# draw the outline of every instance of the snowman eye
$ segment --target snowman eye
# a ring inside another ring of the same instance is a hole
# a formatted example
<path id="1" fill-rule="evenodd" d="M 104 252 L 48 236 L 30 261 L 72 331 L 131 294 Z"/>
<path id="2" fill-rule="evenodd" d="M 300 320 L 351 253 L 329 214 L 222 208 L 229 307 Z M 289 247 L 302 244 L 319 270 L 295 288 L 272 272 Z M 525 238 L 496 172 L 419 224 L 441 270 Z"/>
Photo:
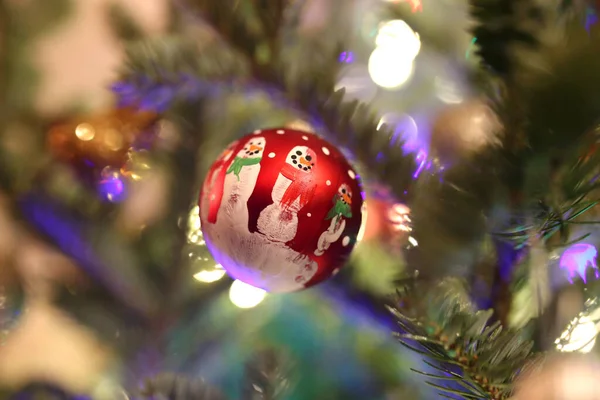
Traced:
<path id="1" fill-rule="evenodd" d="M 296 154 L 299 156 L 303 155 L 302 154 L 302 152 L 300 151 L 296 151 Z"/>
<path id="2" fill-rule="evenodd" d="M 308 155 L 304 158 L 308 161 L 311 161 L 312 157 L 309 155 Z"/>
<path id="3" fill-rule="evenodd" d="M 346 192 L 346 191 L 343 187 L 341 191 L 344 195 Z"/>

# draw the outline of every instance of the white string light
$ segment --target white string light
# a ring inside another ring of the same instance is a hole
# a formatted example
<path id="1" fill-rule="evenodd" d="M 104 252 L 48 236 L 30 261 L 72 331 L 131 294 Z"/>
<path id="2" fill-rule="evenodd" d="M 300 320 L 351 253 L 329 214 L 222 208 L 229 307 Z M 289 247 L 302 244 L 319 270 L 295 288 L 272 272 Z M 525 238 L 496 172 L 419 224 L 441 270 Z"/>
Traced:
<path id="1" fill-rule="evenodd" d="M 267 295 L 266 291 L 249 285 L 236 279 L 232 284 L 229 292 L 229 296 L 232 303 L 239 308 L 246 309 L 255 307 L 263 301 Z"/>

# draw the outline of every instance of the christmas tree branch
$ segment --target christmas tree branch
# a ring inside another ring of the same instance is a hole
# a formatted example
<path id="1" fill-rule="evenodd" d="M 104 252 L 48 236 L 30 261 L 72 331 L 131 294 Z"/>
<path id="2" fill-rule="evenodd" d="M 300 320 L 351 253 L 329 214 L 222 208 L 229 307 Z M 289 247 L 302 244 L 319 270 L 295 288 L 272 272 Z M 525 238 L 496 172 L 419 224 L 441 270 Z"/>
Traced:
<path id="1" fill-rule="evenodd" d="M 244 387 L 243 400 L 273 400 L 284 399 L 290 388 L 292 379 L 291 372 L 291 365 L 281 352 L 273 349 L 269 349 L 258 353 L 246 364 L 245 385 Z"/>
<path id="2" fill-rule="evenodd" d="M 401 145 L 390 146 L 388 142 L 393 133 L 386 127 L 380 127 L 378 118 L 364 105 L 356 102 L 344 103 L 344 90 L 333 92 L 337 67 L 337 55 L 330 44 L 321 45 L 315 40 L 308 40 L 292 54 L 287 53 L 285 57 L 260 66 L 261 72 L 257 76 L 246 72 L 255 71 L 259 62 L 253 59 L 242 61 L 232 52 L 225 49 L 221 43 L 199 49 L 193 46 L 168 47 L 158 44 L 150 44 L 129 53 L 128 69 L 114 91 L 127 103 L 141 102 L 144 107 L 163 107 L 175 97 L 213 96 L 228 90 L 256 90 L 270 95 L 275 103 L 297 111 L 308 118 L 317 129 L 330 132 L 329 139 L 351 150 L 357 161 L 369 166 L 373 176 L 390 185 L 399 198 L 406 198 L 406 190 L 411 185 L 416 167 L 414 156 L 404 154 Z"/>
<path id="3" fill-rule="evenodd" d="M 107 12 L 109 21 L 116 36 L 122 41 L 131 41 L 142 40 L 146 36 L 142 27 L 138 24 L 130 13 L 121 3 L 112 2 L 108 5 Z"/>
<path id="4" fill-rule="evenodd" d="M 402 331 L 396 335 L 403 345 L 424 357 L 425 364 L 429 367 L 428 371 L 414 371 L 428 378 L 427 383 L 440 391 L 440 395 L 453 399 L 508 399 L 512 392 L 512 383 L 516 375 L 532 358 L 531 349 L 533 344 L 523 340 L 518 334 L 504 329 L 499 322 L 491 323 L 492 310 L 478 312 L 472 305 L 466 288 L 461 281 L 454 279 L 447 279 L 416 300 L 415 291 L 418 287 L 418 283 L 401 294 L 398 306 L 390 307 Z"/>

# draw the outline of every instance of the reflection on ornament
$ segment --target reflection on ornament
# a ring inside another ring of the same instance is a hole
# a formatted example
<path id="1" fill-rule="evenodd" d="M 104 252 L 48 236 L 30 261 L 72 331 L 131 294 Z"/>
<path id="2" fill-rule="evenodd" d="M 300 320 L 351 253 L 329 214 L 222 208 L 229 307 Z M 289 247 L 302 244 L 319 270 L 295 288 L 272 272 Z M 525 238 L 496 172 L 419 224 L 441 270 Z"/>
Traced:
<path id="1" fill-rule="evenodd" d="M 593 269 L 596 278 L 599 278 L 599 273 L 596 261 L 597 255 L 597 251 L 596 247 L 590 244 L 582 243 L 575 243 L 566 249 L 562 255 L 559 262 L 559 267 L 566 270 L 568 274 L 568 280 L 572 284 L 577 274 L 586 283 L 588 267 Z"/>
<path id="2" fill-rule="evenodd" d="M 408 207 L 402 204 L 394 204 L 388 211 L 388 218 L 391 223 L 392 230 L 396 232 L 412 232 L 411 222 L 410 215 L 409 217 L 410 210 Z"/>
<path id="3" fill-rule="evenodd" d="M 237 307 L 245 309 L 255 307 L 263 301 L 267 295 L 266 291 L 249 285 L 236 279 L 232 284 L 229 293 L 230 300 Z"/>
<path id="4" fill-rule="evenodd" d="M 203 270 L 195 274 L 194 277 L 197 281 L 207 283 L 212 283 L 217 281 L 224 277 L 226 273 L 220 264 L 216 264 L 213 270 Z"/>
<path id="5" fill-rule="evenodd" d="M 582 316 L 575 319 L 570 325 L 555 342 L 557 350 L 564 352 L 572 352 L 589 353 L 594 348 L 598 331 L 595 323 L 587 316 Z"/>
<path id="6" fill-rule="evenodd" d="M 187 234 L 189 243 L 199 245 L 205 245 L 204 241 L 203 236 L 201 229 L 201 223 L 199 215 L 199 206 L 195 206 L 190 212 L 188 219 L 188 227 Z"/>
<path id="7" fill-rule="evenodd" d="M 419 35 L 413 31 L 411 27 L 405 22 L 401 20 L 394 20 L 384 23 L 380 28 L 376 40 L 376 46 L 380 48 L 385 48 L 391 52 L 393 52 L 403 58 L 412 62 L 416 58 L 420 51 L 421 43 Z"/>
<path id="8" fill-rule="evenodd" d="M 100 180 L 98 183 L 98 190 L 101 197 L 111 202 L 121 202 L 125 197 L 125 184 L 122 176 L 119 171 L 109 167 L 107 167 L 102 171 Z"/>
<path id="9" fill-rule="evenodd" d="M 386 47 L 378 47 L 372 53 L 369 59 L 368 68 L 371 79 L 379 86 L 386 89 L 395 89 L 399 88 L 409 81 L 413 74 L 414 67 L 412 59 L 397 51 L 397 49 L 390 49 Z"/>

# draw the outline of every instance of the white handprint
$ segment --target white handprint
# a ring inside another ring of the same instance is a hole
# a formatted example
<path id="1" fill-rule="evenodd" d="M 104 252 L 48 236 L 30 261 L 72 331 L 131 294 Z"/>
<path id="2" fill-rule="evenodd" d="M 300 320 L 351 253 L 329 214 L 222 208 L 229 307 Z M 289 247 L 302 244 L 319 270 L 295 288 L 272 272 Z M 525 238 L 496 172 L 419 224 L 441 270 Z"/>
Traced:
<path id="1" fill-rule="evenodd" d="M 336 242 L 341 236 L 345 228 L 346 221 L 342 217 L 341 215 L 338 215 L 332 219 L 329 228 L 321 234 L 314 254 L 318 256 L 322 255 L 328 249 L 332 243 Z"/>

